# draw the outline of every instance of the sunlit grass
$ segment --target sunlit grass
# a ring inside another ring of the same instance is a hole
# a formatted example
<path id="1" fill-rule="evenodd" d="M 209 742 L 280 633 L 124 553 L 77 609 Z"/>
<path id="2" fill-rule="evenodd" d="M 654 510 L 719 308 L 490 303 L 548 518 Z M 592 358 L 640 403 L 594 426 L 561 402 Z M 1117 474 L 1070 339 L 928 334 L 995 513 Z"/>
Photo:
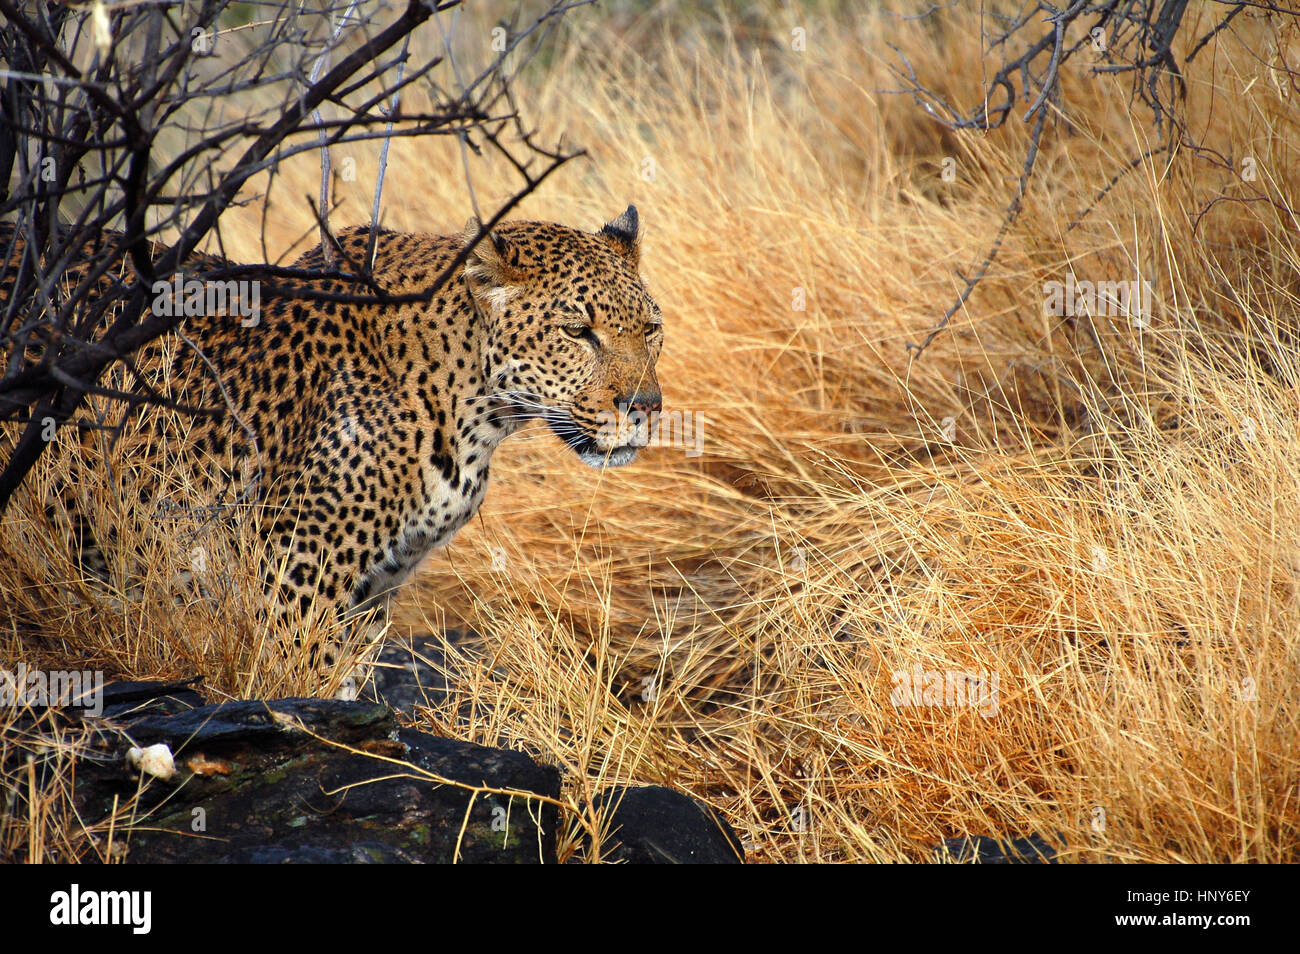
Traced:
<path id="1" fill-rule="evenodd" d="M 1074 230 L 1069 227 L 1128 161 L 1159 144 L 1121 77 L 1067 76 L 1064 122 L 1047 139 L 1021 215 L 987 280 L 919 361 L 907 353 L 947 309 L 994 237 L 1023 161 L 1028 132 L 1016 122 L 985 136 L 954 137 L 899 95 L 885 39 L 897 45 L 934 89 L 965 105 L 979 98 L 981 42 L 973 14 L 950 13 L 941 45 L 920 23 L 882 16 L 748 15 L 742 27 L 701 17 L 580 11 L 520 102 L 546 135 L 564 134 L 591 154 L 525 202 L 523 216 L 595 228 L 635 201 L 644 222 L 643 270 L 666 315 L 660 376 L 669 410 L 687 411 L 702 437 L 699 457 L 674 447 L 648 449 L 634 466 L 597 474 L 539 429 L 502 448 L 482 512 L 402 593 L 396 622 L 415 631 L 467 624 L 481 636 L 448 651 L 454 692 L 423 719 L 441 733 L 523 749 L 563 767 L 570 796 L 622 781 L 675 785 L 721 809 L 760 861 L 925 860 L 938 840 L 961 834 L 1046 834 L 1075 861 L 1287 861 L 1296 858 L 1300 715 L 1300 471 L 1296 269 L 1296 112 L 1253 51 L 1273 42 L 1260 23 L 1244 22 L 1189 74 L 1188 127 L 1219 155 L 1255 158 L 1255 181 L 1186 150 L 1156 155 L 1119 180 Z M 272 692 L 249 648 L 257 629 L 229 606 L 192 624 L 161 592 L 120 610 L 87 593 L 30 506 L 6 519 L 0 564 L 15 617 L 54 636 L 40 643 L 42 660 L 92 662 L 135 677 L 207 673 L 216 693 Z M 453 141 L 393 141 L 384 225 L 413 231 L 458 232 L 469 214 L 460 154 Z M 1152 315 L 1045 317 L 1044 282 L 1151 280 Z M 310 233 L 317 168 L 309 157 L 282 168 L 272 193 L 267 242 L 273 258 Z M 895 706 L 896 674 L 917 668 L 996 681 L 995 704 Z M 355 147 L 356 181 L 337 183 L 339 226 L 367 218 L 377 150 Z M 237 257 L 261 256 L 261 206 L 256 204 L 225 216 L 224 244 Z M 472 167 L 481 205 L 505 198 L 515 182 L 489 161 Z M 790 49 L 791 27 L 806 29 L 807 50 Z M 468 56 L 482 24 L 463 21 Z"/>

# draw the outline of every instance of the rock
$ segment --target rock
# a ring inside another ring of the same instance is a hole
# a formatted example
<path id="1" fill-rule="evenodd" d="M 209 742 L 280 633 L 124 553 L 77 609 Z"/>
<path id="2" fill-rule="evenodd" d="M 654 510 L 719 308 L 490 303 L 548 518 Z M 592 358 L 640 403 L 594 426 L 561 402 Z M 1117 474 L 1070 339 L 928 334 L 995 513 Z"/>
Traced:
<path id="1" fill-rule="evenodd" d="M 174 758 L 168 746 L 162 742 L 143 749 L 136 747 L 128 749 L 126 757 L 129 766 L 139 770 L 141 774 L 168 780 L 175 774 Z"/>
<path id="2" fill-rule="evenodd" d="M 554 860 L 558 811 L 538 798 L 559 798 L 559 773 L 520 754 L 398 729 L 392 710 L 380 704 L 317 699 L 286 699 L 269 702 L 243 701 L 194 708 L 175 715 L 147 714 L 129 722 L 122 734 L 101 733 L 102 759 L 88 759 L 78 766 L 76 800 L 87 824 L 107 817 L 115 795 L 123 804 L 135 793 L 140 774 L 127 768 L 123 756 L 127 747 L 166 744 L 174 754 L 176 773 L 170 780 L 150 779 L 135 811 L 146 823 L 128 834 L 127 862 L 459 862 L 533 863 Z"/>
<path id="3" fill-rule="evenodd" d="M 608 835 L 602 840 L 601 861 L 633 863 L 700 864 L 739 864 L 744 862 L 744 852 L 739 838 L 721 815 L 709 806 L 675 790 L 660 786 L 630 787 L 620 786 L 600 792 L 595 799 L 595 805 L 607 819 Z"/>
<path id="4" fill-rule="evenodd" d="M 416 860 L 398 848 L 385 844 L 370 842 L 332 848 L 310 845 L 291 847 L 279 845 L 264 845 L 236 849 L 220 860 L 234 864 L 366 864 L 385 863 L 408 864 Z"/>
<path id="5" fill-rule="evenodd" d="M 417 705 L 436 705 L 445 699 L 447 684 L 442 672 L 446 645 L 471 635 L 455 629 L 443 634 L 418 636 L 385 644 L 376 660 L 371 677 L 362 694 L 363 699 L 383 702 L 395 709 L 407 714 L 413 713 Z"/>
<path id="6" fill-rule="evenodd" d="M 169 682 L 147 681 L 110 683 L 104 687 L 102 718 L 128 718 L 148 713 L 171 714 L 204 705 L 206 700 L 192 687 L 202 682 L 201 675 L 184 680 Z"/>
<path id="7" fill-rule="evenodd" d="M 1031 835 L 1026 837 L 1001 840 L 987 836 L 969 836 L 947 839 L 935 848 L 936 860 L 949 860 L 958 863 L 1001 864 L 1048 864 L 1055 863 L 1057 852 L 1041 835 Z"/>
<path id="8" fill-rule="evenodd" d="M 311 698 L 202 704 L 190 681 L 175 683 L 131 683 L 106 686 L 104 696 L 111 720 L 50 707 L 17 726 L 22 738 L 0 748 L 7 771 L 32 755 L 25 769 L 40 790 L 73 778 L 72 806 L 86 827 L 103 831 L 116 806 L 114 859 L 137 863 L 555 863 L 561 786 L 558 770 L 517 751 L 479 746 L 400 727 L 393 709 L 382 703 Z M 685 795 L 664 787 L 619 787 L 597 794 L 596 807 L 610 817 L 601 861 L 645 863 L 741 863 L 740 841 L 717 812 Z M 40 738 L 58 738 L 72 727 L 82 734 L 73 771 L 67 745 L 39 745 Z"/>
<path id="9" fill-rule="evenodd" d="M 229 702 L 193 708 L 172 715 L 149 712 L 140 717 L 124 720 L 137 744 L 174 743 L 173 750 L 179 758 L 183 745 L 220 752 L 225 745 L 242 750 L 257 747 L 270 751 L 280 748 L 298 748 L 314 734 L 336 742 L 353 743 L 390 735 L 396 731 L 396 723 L 387 707 L 376 703 L 358 703 L 311 697 L 265 701 L 253 700 Z"/>

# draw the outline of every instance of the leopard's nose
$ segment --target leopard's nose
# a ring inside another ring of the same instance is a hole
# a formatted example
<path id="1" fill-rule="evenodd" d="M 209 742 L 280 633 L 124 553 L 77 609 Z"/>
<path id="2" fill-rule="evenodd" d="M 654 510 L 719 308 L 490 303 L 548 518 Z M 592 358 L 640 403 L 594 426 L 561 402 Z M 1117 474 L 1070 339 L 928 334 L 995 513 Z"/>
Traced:
<path id="1" fill-rule="evenodd" d="M 648 417 L 650 414 L 658 412 L 662 409 L 662 398 L 661 393 L 657 392 L 643 392 L 621 399 L 617 402 L 620 408 L 625 408 L 627 413 L 638 412 Z"/>

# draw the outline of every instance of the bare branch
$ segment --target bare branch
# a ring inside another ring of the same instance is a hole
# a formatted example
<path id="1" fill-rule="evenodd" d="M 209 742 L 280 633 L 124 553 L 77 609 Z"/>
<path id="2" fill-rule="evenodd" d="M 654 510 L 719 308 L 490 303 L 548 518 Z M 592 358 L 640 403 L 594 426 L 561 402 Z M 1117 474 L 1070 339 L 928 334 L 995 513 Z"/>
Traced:
<path id="1" fill-rule="evenodd" d="M 0 216 L 0 379 L 0 421 L 23 427 L 0 472 L 0 512 L 47 446 L 45 420 L 72 421 L 88 395 L 121 406 L 125 416 L 147 405 L 162 405 L 184 413 L 223 413 L 222 408 L 193 407 L 156 393 L 135 370 L 134 354 L 157 339 L 177 335 L 182 316 L 154 312 L 153 282 L 181 275 L 202 281 L 255 278 L 273 295 L 376 304 L 429 301 L 464 261 L 467 250 L 427 288 L 390 296 L 370 274 L 373 254 L 316 272 L 256 263 L 244 266 L 197 251 L 210 235 L 224 248 L 217 224 L 255 175 L 268 174 L 268 191 L 276 184 L 280 162 L 307 150 L 321 150 L 322 178 L 317 220 L 323 256 L 331 257 L 329 150 L 336 145 L 381 140 L 371 224 L 377 229 L 392 138 L 452 135 L 501 155 L 518 179 L 514 195 L 486 219 L 489 229 L 576 153 L 543 147 L 527 131 L 510 90 L 511 81 L 565 11 L 590 0 L 556 0 L 516 31 L 482 71 L 463 81 L 432 81 L 450 66 L 451 36 L 437 53 L 413 58 L 411 37 L 432 17 L 459 7 L 459 0 L 407 0 L 396 8 L 339 0 L 308 10 L 286 0 L 259 4 L 258 22 L 247 24 L 230 0 L 201 0 L 196 4 L 123 4 L 110 8 L 111 45 L 101 50 L 93 41 L 90 9 L 0 1 L 7 28 L 0 33 Z M 415 81 L 428 81 L 433 103 L 421 113 L 399 113 L 401 92 Z M 312 41 L 321 14 L 336 18 L 324 39 Z M 346 290 L 323 290 L 341 280 Z"/>

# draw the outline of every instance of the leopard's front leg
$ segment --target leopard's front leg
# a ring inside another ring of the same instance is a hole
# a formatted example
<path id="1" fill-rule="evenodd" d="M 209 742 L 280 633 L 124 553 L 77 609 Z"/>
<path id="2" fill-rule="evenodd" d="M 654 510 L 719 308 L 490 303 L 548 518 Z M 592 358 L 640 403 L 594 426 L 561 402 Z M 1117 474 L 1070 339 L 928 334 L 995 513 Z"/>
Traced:
<path id="1" fill-rule="evenodd" d="M 272 530 L 273 546 L 266 569 L 270 611 L 268 641 L 293 670 L 305 665 L 315 670 L 323 687 L 338 682 L 334 698 L 355 700 L 370 673 L 366 661 L 387 627 L 387 601 L 378 601 L 358 608 L 351 596 L 362 567 L 354 546 L 348 546 L 344 536 L 325 527 L 324 532 L 305 532 L 301 514 L 279 516 Z M 338 678 L 341 665 L 348 670 Z"/>

